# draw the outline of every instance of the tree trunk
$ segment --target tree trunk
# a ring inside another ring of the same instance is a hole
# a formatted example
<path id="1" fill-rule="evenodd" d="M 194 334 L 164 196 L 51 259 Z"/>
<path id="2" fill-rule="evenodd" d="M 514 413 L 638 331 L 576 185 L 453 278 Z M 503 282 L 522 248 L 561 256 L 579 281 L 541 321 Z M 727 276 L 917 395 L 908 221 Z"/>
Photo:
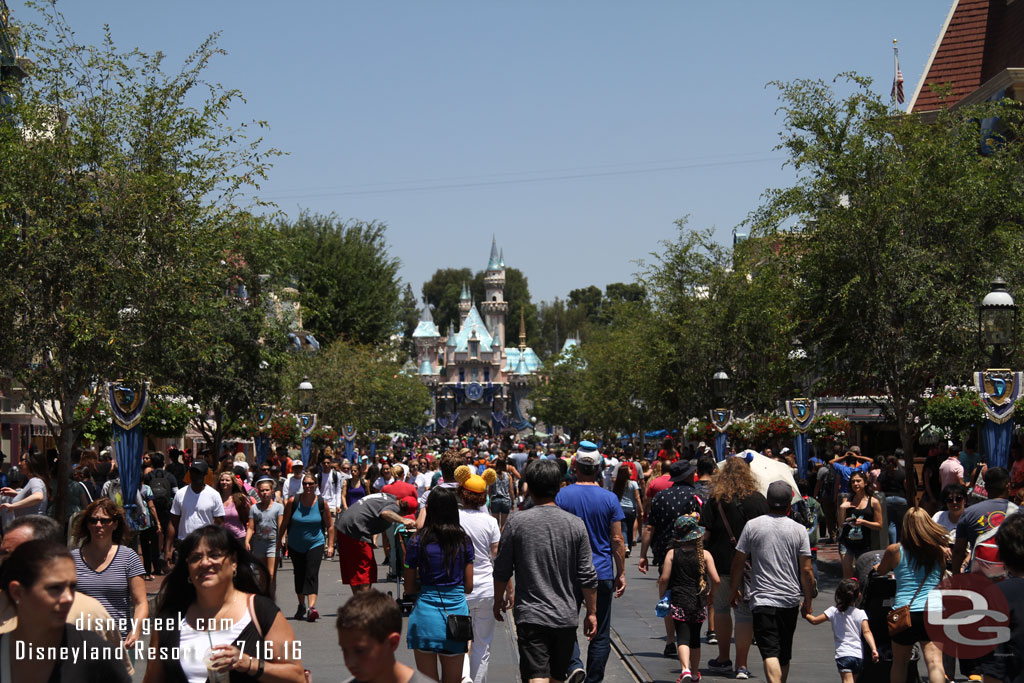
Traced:
<path id="1" fill-rule="evenodd" d="M 58 463 L 56 479 L 52 488 L 56 495 L 55 506 L 55 519 L 62 523 L 66 518 L 67 500 L 71 466 L 70 460 L 75 439 L 74 428 L 74 413 L 75 401 L 62 396 L 58 448 Z"/>

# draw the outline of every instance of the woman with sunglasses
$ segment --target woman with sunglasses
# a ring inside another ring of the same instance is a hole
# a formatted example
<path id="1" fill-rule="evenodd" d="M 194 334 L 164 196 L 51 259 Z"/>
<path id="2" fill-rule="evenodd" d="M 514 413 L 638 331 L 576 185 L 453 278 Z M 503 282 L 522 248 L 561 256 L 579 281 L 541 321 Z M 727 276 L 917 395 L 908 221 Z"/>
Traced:
<path id="1" fill-rule="evenodd" d="M 102 604 L 119 625 L 125 648 L 131 648 L 142 634 L 143 623 L 147 620 L 149 612 L 144 577 L 146 573 L 141 560 L 136 552 L 126 545 L 122 545 L 126 529 L 123 510 L 109 498 L 98 498 L 85 508 L 77 523 L 74 536 L 80 547 L 72 550 L 77 577 L 77 590 L 95 599 Z M 135 628 L 129 631 L 130 618 L 135 618 Z"/>
<path id="2" fill-rule="evenodd" d="M 949 534 L 949 546 L 954 545 L 956 538 L 956 527 L 966 508 L 967 488 L 963 485 L 955 483 L 942 488 L 940 499 L 944 505 L 945 509 L 935 513 L 932 518 L 938 524 L 947 530 Z"/>
<path id="3" fill-rule="evenodd" d="M 320 616 L 316 607 L 319 569 L 326 544 L 326 558 L 332 558 L 334 551 L 334 536 L 330 531 L 332 527 L 331 513 L 323 498 L 318 493 L 318 483 L 315 475 L 308 472 L 302 476 L 300 494 L 288 500 L 283 515 L 282 533 L 279 537 L 279 548 L 286 545 L 288 553 L 294 564 L 294 586 L 299 604 L 294 619 L 304 619 L 310 622 L 316 621 Z"/>
<path id="4" fill-rule="evenodd" d="M 264 683 L 304 683 L 301 659 L 295 651 L 296 635 L 267 592 L 268 579 L 265 571 L 244 548 L 241 542 L 221 526 L 209 525 L 193 531 L 181 543 L 177 562 L 165 580 L 156 604 L 157 619 L 149 647 L 168 652 L 180 652 L 180 657 L 155 657 L 148 660 L 144 683 L 182 682 L 200 683 L 215 679 L 215 672 L 229 673 L 231 681 L 260 681 Z"/>

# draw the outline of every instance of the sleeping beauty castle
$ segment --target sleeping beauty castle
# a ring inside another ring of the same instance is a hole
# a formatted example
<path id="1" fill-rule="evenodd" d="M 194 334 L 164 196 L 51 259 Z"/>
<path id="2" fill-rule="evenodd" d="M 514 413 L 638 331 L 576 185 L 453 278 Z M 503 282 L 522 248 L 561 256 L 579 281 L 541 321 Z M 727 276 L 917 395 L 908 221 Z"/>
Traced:
<path id="1" fill-rule="evenodd" d="M 458 308 L 460 323 L 457 332 L 451 326 L 444 336 L 435 324 L 428 305 L 424 304 L 420 320 L 413 334 L 419 378 L 431 390 L 433 398 L 433 418 L 438 428 L 467 432 L 496 434 L 505 429 L 525 430 L 531 428 L 530 413 L 533 405 L 528 395 L 541 363 L 534 349 L 527 347 L 523 311 L 519 316 L 518 346 L 507 345 L 506 328 L 509 305 L 504 299 L 505 269 L 503 254 L 493 239 L 485 277 L 485 299 L 478 303 L 472 300 L 468 286 L 464 283 Z"/>

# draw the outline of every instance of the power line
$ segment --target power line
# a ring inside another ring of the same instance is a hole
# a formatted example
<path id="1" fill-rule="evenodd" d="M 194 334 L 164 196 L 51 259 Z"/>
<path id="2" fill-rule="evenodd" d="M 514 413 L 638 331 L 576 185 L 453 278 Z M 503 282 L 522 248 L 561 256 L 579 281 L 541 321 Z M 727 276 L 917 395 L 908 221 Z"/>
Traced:
<path id="1" fill-rule="evenodd" d="M 780 155 L 756 158 L 735 160 L 725 160 L 679 164 L 637 169 L 602 171 L 590 173 L 567 173 L 528 178 L 472 181 L 455 183 L 451 182 L 434 183 L 430 181 L 399 187 L 368 189 L 341 189 L 295 194 L 284 193 L 264 195 L 263 199 L 298 199 L 337 196 L 355 196 L 460 189 L 506 185 L 531 184 L 593 178 L 651 174 L 705 168 L 743 165 L 784 160 Z M 385 185 L 390 183 L 377 183 L 372 185 Z M 357 188 L 361 186 L 349 186 Z"/>

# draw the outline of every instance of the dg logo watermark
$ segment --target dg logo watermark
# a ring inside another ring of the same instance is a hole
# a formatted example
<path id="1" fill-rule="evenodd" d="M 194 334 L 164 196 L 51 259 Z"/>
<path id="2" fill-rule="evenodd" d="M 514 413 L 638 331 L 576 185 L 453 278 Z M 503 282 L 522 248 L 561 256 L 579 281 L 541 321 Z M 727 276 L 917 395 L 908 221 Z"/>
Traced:
<path id="1" fill-rule="evenodd" d="M 1009 609 L 1005 596 L 993 582 L 979 574 L 960 574 L 948 577 L 928 594 L 925 615 L 926 630 L 930 638 L 945 654 L 963 659 L 979 658 L 993 651 L 997 645 L 1009 641 L 1011 633 L 1009 625 Z"/>

